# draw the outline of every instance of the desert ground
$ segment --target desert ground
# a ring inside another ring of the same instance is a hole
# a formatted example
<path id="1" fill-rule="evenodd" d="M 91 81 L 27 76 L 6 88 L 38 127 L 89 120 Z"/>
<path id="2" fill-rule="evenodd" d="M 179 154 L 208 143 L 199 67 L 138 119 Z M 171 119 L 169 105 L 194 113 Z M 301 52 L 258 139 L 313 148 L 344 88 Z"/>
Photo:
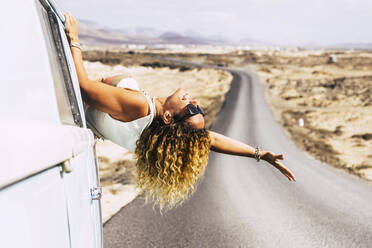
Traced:
<path id="1" fill-rule="evenodd" d="M 172 51 L 162 50 L 133 50 L 115 47 L 107 48 L 85 47 L 84 58 L 90 77 L 95 78 L 124 73 L 136 79 L 145 90 L 155 96 L 165 96 L 178 87 L 186 88 L 191 95 L 200 100 L 200 104 L 208 114 L 206 123 L 210 126 L 223 103 L 225 93 L 228 91 L 232 78 L 230 74 L 222 70 L 200 69 L 159 60 L 157 56 L 224 67 L 253 70 L 257 72 L 265 89 L 265 97 L 276 119 L 290 139 L 310 156 L 325 163 L 325 166 L 333 166 L 344 170 L 367 180 L 372 180 L 372 52 L 364 51 L 343 51 L 303 50 L 294 49 L 280 50 L 196 49 Z M 103 204 L 104 220 L 137 195 L 131 182 L 135 172 L 132 154 L 105 141 L 99 143 L 98 149 L 100 164 L 100 175 L 104 191 Z"/>
<path id="2" fill-rule="evenodd" d="M 372 180 L 372 65 L 372 54 L 355 52 L 349 53 L 341 52 L 336 54 L 337 61 L 333 62 L 329 54 L 303 53 L 296 56 L 300 65 L 287 65 L 281 68 L 280 64 L 256 67 L 259 74 L 265 82 L 267 87 L 266 96 L 277 119 L 299 146 L 319 160 L 335 167 L 344 169 L 367 180 Z M 324 64 L 305 64 L 308 57 L 323 56 Z"/>

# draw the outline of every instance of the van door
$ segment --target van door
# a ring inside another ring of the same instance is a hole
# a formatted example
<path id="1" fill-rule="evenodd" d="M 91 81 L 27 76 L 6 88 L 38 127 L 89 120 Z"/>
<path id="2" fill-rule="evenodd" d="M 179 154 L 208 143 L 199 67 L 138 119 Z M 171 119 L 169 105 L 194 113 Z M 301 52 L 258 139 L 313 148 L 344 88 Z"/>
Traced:
<path id="1" fill-rule="evenodd" d="M 64 189 L 64 183 L 60 173 L 60 167 L 54 167 L 27 179 L 8 186 L 0 190 L 1 220 L 0 232 L 1 242 L 1 247 L 46 247 L 59 247 L 63 248 L 70 247 L 69 230 L 68 218 L 66 208 L 66 199 Z"/>
<path id="2" fill-rule="evenodd" d="M 70 233 L 72 247 L 102 247 L 102 228 L 98 171 L 95 152 L 93 148 L 89 148 L 76 155 L 68 161 L 69 169 L 64 171 L 63 178 L 67 199 Z M 54 12 L 47 2 L 42 0 L 43 4 L 37 3 L 46 40 L 48 44 L 49 56 L 51 61 L 58 106 L 60 110 L 60 119 L 63 124 L 86 128 L 82 102 L 79 86 L 68 42 L 64 30 L 64 26 Z"/>

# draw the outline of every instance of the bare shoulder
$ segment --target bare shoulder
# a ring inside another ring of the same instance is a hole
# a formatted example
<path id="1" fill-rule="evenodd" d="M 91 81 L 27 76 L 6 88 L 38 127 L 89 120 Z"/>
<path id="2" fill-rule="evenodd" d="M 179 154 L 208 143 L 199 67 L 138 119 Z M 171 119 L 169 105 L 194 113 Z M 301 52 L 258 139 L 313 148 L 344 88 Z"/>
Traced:
<path id="1" fill-rule="evenodd" d="M 128 89 L 122 89 L 124 88 L 120 89 L 121 92 L 120 101 L 122 105 L 122 109 L 121 113 L 116 113 L 115 117 L 120 120 L 126 122 L 132 121 L 146 116 L 150 113 L 150 107 L 147 99 L 142 92 Z"/>

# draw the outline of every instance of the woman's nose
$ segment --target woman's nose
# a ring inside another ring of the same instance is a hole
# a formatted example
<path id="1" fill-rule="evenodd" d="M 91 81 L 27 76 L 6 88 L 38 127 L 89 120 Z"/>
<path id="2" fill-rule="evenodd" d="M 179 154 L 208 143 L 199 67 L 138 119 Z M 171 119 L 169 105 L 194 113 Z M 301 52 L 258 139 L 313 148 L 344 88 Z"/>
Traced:
<path id="1" fill-rule="evenodd" d="M 198 101 L 193 99 L 194 100 L 189 100 L 191 101 L 189 102 L 195 106 L 199 105 L 198 104 Z"/>

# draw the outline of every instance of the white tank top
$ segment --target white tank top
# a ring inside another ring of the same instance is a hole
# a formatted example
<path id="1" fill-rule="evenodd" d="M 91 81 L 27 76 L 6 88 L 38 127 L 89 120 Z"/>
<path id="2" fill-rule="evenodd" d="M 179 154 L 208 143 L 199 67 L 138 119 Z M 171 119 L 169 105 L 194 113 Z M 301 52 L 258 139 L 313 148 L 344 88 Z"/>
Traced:
<path id="1" fill-rule="evenodd" d="M 136 146 L 136 142 L 139 138 L 143 130 L 151 123 L 154 118 L 156 112 L 155 105 L 155 97 L 151 100 L 150 96 L 146 92 L 142 91 L 147 100 L 150 107 L 150 111 L 149 115 L 140 118 L 129 122 L 124 122 L 117 120 L 113 118 L 108 114 L 100 111 L 92 107 L 88 107 L 85 113 L 88 127 L 98 136 L 104 139 L 107 139 L 127 149 L 132 152 L 134 152 Z M 122 88 L 127 88 L 140 91 L 138 84 L 134 79 L 130 78 L 126 78 L 122 80 L 116 86 Z"/>

